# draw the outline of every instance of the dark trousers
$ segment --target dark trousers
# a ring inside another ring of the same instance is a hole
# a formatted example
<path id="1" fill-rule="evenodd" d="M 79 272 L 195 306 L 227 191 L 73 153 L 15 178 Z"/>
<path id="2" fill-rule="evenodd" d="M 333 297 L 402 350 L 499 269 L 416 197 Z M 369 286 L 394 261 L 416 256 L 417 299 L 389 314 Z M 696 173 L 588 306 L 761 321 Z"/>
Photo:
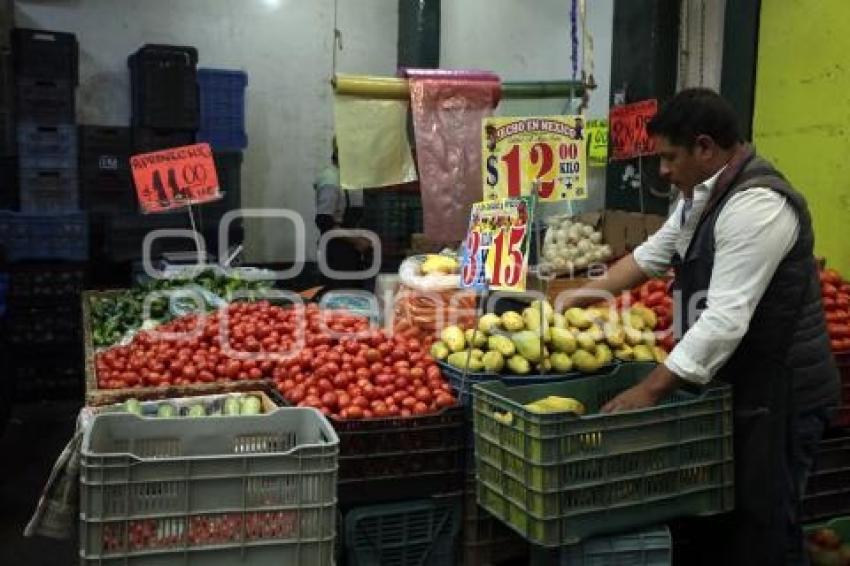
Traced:
<path id="1" fill-rule="evenodd" d="M 684 519 L 672 522 L 674 541 L 681 544 L 674 549 L 675 563 L 691 566 L 736 566 L 740 565 L 789 566 L 807 566 L 809 562 L 805 551 L 800 512 L 801 502 L 807 480 L 811 472 L 816 449 L 830 420 L 830 411 L 823 409 L 792 416 L 788 419 L 785 451 L 776 458 L 770 458 L 760 445 L 768 436 L 758 430 L 767 424 L 764 415 L 750 415 L 750 423 L 738 416 L 735 425 L 741 428 L 752 427 L 750 431 L 739 430 L 736 434 L 736 460 L 746 465 L 737 467 L 736 492 L 750 496 L 759 491 L 778 494 L 771 506 L 777 529 L 760 534 L 763 526 L 757 523 L 764 518 L 758 511 L 758 506 L 745 508 L 736 500 L 738 507 L 734 512 L 716 517 Z M 770 459 L 774 464 L 760 466 L 757 461 Z M 749 464 L 756 462 L 754 471 Z M 752 440 L 752 444 L 744 444 L 748 439 Z"/>
<path id="2" fill-rule="evenodd" d="M 372 262 L 371 253 L 362 254 L 350 243 L 339 238 L 334 238 L 328 242 L 326 249 L 326 265 L 336 271 L 349 273 L 354 275 L 358 272 L 368 269 Z M 320 283 L 324 286 L 323 293 L 333 290 L 350 289 L 373 291 L 374 286 L 374 278 L 364 279 L 342 275 L 332 278 L 322 274 Z"/>

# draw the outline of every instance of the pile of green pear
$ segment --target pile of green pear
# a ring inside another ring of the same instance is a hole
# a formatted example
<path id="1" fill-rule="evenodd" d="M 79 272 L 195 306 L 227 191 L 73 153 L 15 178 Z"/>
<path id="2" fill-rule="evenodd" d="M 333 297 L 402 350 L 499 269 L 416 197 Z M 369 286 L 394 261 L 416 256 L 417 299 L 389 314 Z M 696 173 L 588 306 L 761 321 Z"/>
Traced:
<path id="1" fill-rule="evenodd" d="M 432 345 L 430 353 L 436 359 L 443 360 L 453 367 L 473 373 L 521 375 L 548 373 L 562 374 L 575 371 L 592 373 L 611 363 L 615 358 L 626 361 L 663 361 L 667 353 L 655 344 L 655 314 L 649 309 L 634 308 L 622 314 L 607 308 L 571 308 L 562 313 L 557 313 L 549 302 L 537 300 L 521 312 L 509 311 L 500 315 L 486 314 L 478 320 L 477 327 L 464 330 L 457 326 L 446 327 L 441 333 L 440 340 Z"/>

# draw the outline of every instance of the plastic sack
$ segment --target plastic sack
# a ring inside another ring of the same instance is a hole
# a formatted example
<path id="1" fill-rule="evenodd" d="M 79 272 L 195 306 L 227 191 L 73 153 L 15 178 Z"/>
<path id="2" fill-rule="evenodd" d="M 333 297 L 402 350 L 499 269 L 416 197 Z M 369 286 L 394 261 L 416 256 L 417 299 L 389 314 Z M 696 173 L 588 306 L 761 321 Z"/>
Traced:
<path id="1" fill-rule="evenodd" d="M 476 311 L 477 297 L 474 292 L 464 290 L 424 291 L 408 288 L 402 285 L 395 299 L 393 326 L 395 332 L 411 338 L 437 337 L 445 326 L 457 325 L 463 328 L 470 328 L 474 325 L 477 315 Z"/>
<path id="2" fill-rule="evenodd" d="M 423 206 L 424 234 L 433 241 L 460 241 L 464 239 L 468 227 L 471 204 L 482 200 L 481 163 L 481 125 L 483 118 L 490 116 L 500 97 L 501 85 L 497 76 L 490 73 L 459 71 L 409 69 L 404 72 L 409 78 L 411 103 Z"/>
<path id="3" fill-rule="evenodd" d="M 402 285 L 415 290 L 424 291 L 439 291 L 454 290 L 459 288 L 460 280 L 458 274 L 452 274 L 446 275 L 440 274 L 420 275 L 420 266 L 425 260 L 427 256 L 423 255 L 417 255 L 409 257 L 403 261 L 399 268 L 399 275 Z"/>

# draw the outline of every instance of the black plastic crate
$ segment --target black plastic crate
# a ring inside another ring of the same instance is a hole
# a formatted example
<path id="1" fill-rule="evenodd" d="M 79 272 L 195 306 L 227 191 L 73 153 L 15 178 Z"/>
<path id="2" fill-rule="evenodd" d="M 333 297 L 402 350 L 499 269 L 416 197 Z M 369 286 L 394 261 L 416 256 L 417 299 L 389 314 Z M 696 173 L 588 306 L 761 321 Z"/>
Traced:
<path id="1" fill-rule="evenodd" d="M 19 402 L 64 399 L 80 399 L 84 392 L 84 369 L 82 346 L 78 347 L 42 350 L 21 355 L 19 351 L 9 361 L 9 373 L 15 392 L 15 399 Z"/>
<path id="2" fill-rule="evenodd" d="M 198 205 L 193 209 L 197 212 L 198 227 L 208 238 L 208 248 L 217 249 L 219 223 L 227 212 L 241 208 L 241 169 L 243 158 L 242 152 L 214 152 L 214 157 L 220 190 L 223 198 L 215 201 Z M 229 231 L 231 242 L 241 242 L 244 236 L 244 228 L 242 219 L 231 222 Z"/>
<path id="3" fill-rule="evenodd" d="M 476 484 L 475 475 L 467 476 L 463 510 L 463 518 L 461 534 L 462 548 L 462 558 L 461 563 L 465 566 L 482 566 L 507 562 L 527 564 L 529 555 L 529 543 L 492 515 L 478 505 L 476 499 Z"/>
<path id="4" fill-rule="evenodd" d="M 340 506 L 395 501 L 462 491 L 464 487 L 464 414 L 461 407 L 444 409 L 440 414 L 405 418 L 375 419 L 356 421 L 331 420 L 340 438 L 340 448 L 338 482 L 338 498 Z"/>
<path id="5" fill-rule="evenodd" d="M 10 111 L 14 108 L 15 86 L 15 77 L 11 52 L 5 51 L 0 51 L 0 110 Z"/>
<path id="6" fill-rule="evenodd" d="M 18 172 L 17 159 L 15 156 L 4 156 L 0 158 L 0 209 L 15 210 L 19 208 L 19 194 L 17 170 Z"/>
<path id="7" fill-rule="evenodd" d="M 18 122 L 30 122 L 45 125 L 70 124 L 75 122 L 75 92 L 72 83 L 66 80 L 55 80 L 18 77 L 16 87 L 16 109 Z"/>
<path id="8" fill-rule="evenodd" d="M 132 154 L 139 154 L 177 147 L 195 144 L 195 131 L 190 131 L 167 129 L 141 128 L 133 128 L 132 133 Z"/>
<path id="9" fill-rule="evenodd" d="M 79 51 L 76 36 L 72 33 L 21 28 L 14 28 L 12 36 L 16 71 L 19 76 L 43 79 L 58 79 L 71 81 L 75 86 L 78 81 L 78 63 Z"/>
<path id="10" fill-rule="evenodd" d="M 19 159 L 19 168 L 24 169 L 77 169 L 77 136 L 76 125 L 43 125 L 32 123 L 19 123 L 17 129 L 17 143 Z"/>
<path id="11" fill-rule="evenodd" d="M 83 172 L 83 176 L 80 180 L 81 207 L 89 213 L 100 214 L 121 214 L 132 213 L 138 210 L 137 198 L 130 174 L 126 170 L 113 171 L 109 170 L 95 171 L 88 170 Z"/>
<path id="12" fill-rule="evenodd" d="M 200 105 L 197 78 L 197 50 L 192 47 L 160 45 L 146 45 L 128 58 L 131 82 L 132 125 L 141 127 L 197 130 L 200 124 Z"/>
<path id="13" fill-rule="evenodd" d="M 53 260 L 88 261 L 89 243 L 88 217 L 83 213 L 47 215 L 31 214 L 0 211 L 0 256 L 11 262 L 27 260 Z"/>
<path id="14" fill-rule="evenodd" d="M 11 36 L 14 25 L 14 0 L 2 0 L 0 3 L 0 49 L 6 50 L 10 50 L 12 40 Z"/>
<path id="15" fill-rule="evenodd" d="M 102 248 L 93 250 L 93 253 L 108 260 L 117 262 L 136 261 L 142 259 L 143 251 L 143 243 L 147 234 L 154 230 L 171 229 L 190 230 L 188 215 L 184 210 L 179 212 L 162 214 L 132 214 L 116 215 L 108 217 L 105 228 L 105 235 Z M 187 237 L 167 237 L 155 239 L 151 248 L 152 259 L 159 259 L 163 253 L 174 252 L 191 251 L 195 249 L 195 240 Z"/>
<path id="16" fill-rule="evenodd" d="M 16 264 L 8 267 L 8 288 L 7 297 L 10 304 L 27 306 L 61 304 L 79 305 L 80 297 L 88 282 L 88 265 L 84 263 L 56 263 L 38 263 Z"/>
<path id="17" fill-rule="evenodd" d="M 460 528 L 461 504 L 459 496 L 399 502 L 397 503 L 364 506 L 350 511 L 345 517 L 345 527 L 343 535 L 346 551 L 347 566 L 443 566 L 456 564 L 457 539 Z"/>
<path id="18" fill-rule="evenodd" d="M 79 194 L 77 173 L 76 169 L 19 169 L 20 189 L 20 205 L 23 212 L 42 214 L 56 214 L 79 211 Z"/>
<path id="19" fill-rule="evenodd" d="M 24 306 L 10 300 L 7 306 L 6 323 L 8 342 L 14 347 L 32 347 L 36 348 L 60 346 L 82 345 L 81 319 L 78 299 L 75 303 L 49 306 Z"/>
<path id="20" fill-rule="evenodd" d="M 812 471 L 809 477 L 802 503 L 802 519 L 807 522 L 850 514 L 850 429 L 832 429 L 821 442 L 816 452 Z"/>
<path id="21" fill-rule="evenodd" d="M 87 125 L 78 127 L 80 170 L 82 176 L 89 176 L 95 173 L 104 172 L 129 172 L 129 157 L 131 153 L 131 144 L 130 129 L 126 127 L 120 127 Z"/>

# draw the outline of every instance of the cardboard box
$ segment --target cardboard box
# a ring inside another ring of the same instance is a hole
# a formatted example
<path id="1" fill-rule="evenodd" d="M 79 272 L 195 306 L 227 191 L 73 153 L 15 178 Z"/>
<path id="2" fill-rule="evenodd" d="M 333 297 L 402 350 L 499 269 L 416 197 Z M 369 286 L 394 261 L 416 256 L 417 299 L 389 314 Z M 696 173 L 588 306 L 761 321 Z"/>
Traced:
<path id="1" fill-rule="evenodd" d="M 585 213 L 576 218 L 582 222 L 593 226 L 602 233 L 603 241 L 611 246 L 614 258 L 618 258 L 632 251 L 660 228 L 666 220 L 664 216 L 617 210 L 606 210 L 602 212 Z"/>

